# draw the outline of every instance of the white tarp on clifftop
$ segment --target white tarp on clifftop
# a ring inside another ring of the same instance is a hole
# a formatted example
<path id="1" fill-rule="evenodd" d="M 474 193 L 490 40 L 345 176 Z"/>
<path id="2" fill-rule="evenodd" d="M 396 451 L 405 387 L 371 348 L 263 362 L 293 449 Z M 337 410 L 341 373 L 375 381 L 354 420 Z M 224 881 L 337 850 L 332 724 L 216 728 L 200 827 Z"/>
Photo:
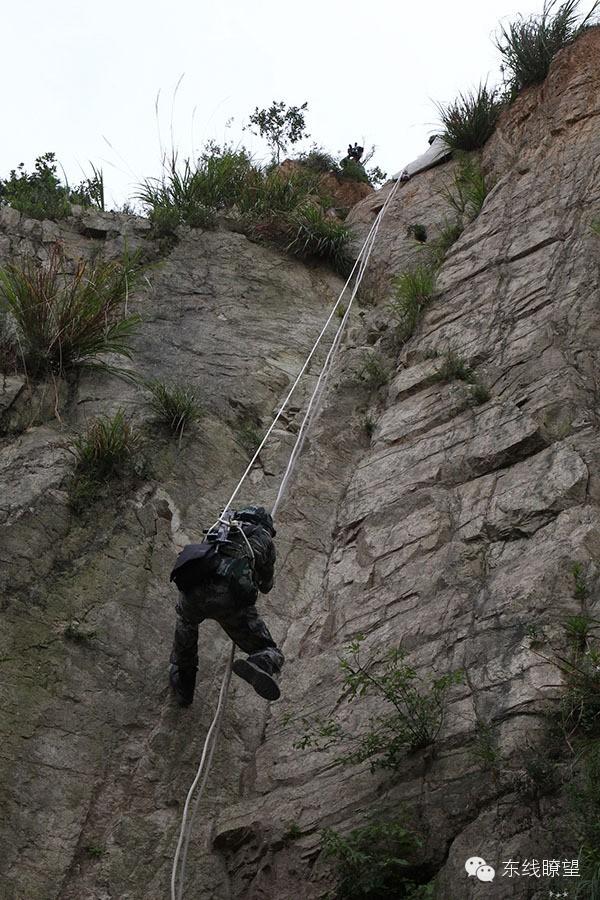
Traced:
<path id="1" fill-rule="evenodd" d="M 450 157 L 452 150 L 444 140 L 440 137 L 436 136 L 430 145 L 428 150 L 411 162 L 402 170 L 393 175 L 391 180 L 395 181 L 401 178 L 411 177 L 416 174 L 444 161 Z"/>

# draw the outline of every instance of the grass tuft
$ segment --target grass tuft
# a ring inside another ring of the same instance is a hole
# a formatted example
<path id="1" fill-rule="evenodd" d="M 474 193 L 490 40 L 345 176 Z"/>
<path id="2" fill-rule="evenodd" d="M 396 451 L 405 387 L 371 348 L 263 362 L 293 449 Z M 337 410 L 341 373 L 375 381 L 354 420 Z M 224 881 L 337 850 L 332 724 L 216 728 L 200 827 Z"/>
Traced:
<path id="1" fill-rule="evenodd" d="M 525 18 L 521 16 L 506 25 L 501 25 L 495 43 L 502 56 L 504 73 L 509 91 L 514 96 L 525 87 L 542 82 L 547 76 L 552 60 L 557 52 L 569 44 L 587 27 L 592 24 L 599 2 L 594 3 L 587 15 L 582 17 L 579 11 L 579 0 L 568 0 L 557 6 L 558 0 L 545 1 L 542 13 Z"/>
<path id="2" fill-rule="evenodd" d="M 298 209 L 291 221 L 296 228 L 296 233 L 293 239 L 288 245 L 287 249 L 296 255 L 306 258 L 312 258 L 326 260 L 339 272 L 345 272 L 348 267 L 347 247 L 349 239 L 349 229 L 341 223 L 325 214 L 322 208 L 311 203 L 306 203 Z"/>
<path id="3" fill-rule="evenodd" d="M 123 410 L 119 410 L 114 416 L 100 417 L 92 421 L 84 433 L 74 438 L 69 448 L 76 460 L 76 467 L 78 474 L 101 482 L 121 473 L 128 463 L 130 463 L 141 447 L 141 437 L 125 418 Z"/>
<path id="4" fill-rule="evenodd" d="M 101 355 L 109 353 L 132 358 L 132 338 L 140 321 L 139 316 L 126 314 L 125 306 L 129 293 L 135 286 L 140 272 L 136 262 L 128 259 L 121 263 L 99 259 L 92 262 L 80 260 L 73 276 L 64 272 L 64 261 L 60 245 L 55 245 L 47 265 L 40 266 L 34 258 L 28 258 L 0 269 L 0 301 L 15 322 L 18 341 L 30 375 L 36 376 L 49 372 L 60 375 L 71 367 L 84 362 L 97 361 Z"/>
<path id="5" fill-rule="evenodd" d="M 396 321 L 398 334 L 401 340 L 407 340 L 414 332 L 420 320 L 423 311 L 431 299 L 435 288 L 435 274 L 431 266 L 421 265 L 400 274 L 394 278 L 395 296 L 390 305 L 391 312 Z"/>
<path id="6" fill-rule="evenodd" d="M 163 382 L 157 380 L 148 382 L 146 386 L 149 392 L 148 404 L 153 412 L 156 420 L 165 426 L 174 434 L 182 438 L 185 428 L 191 426 L 200 419 L 202 412 L 195 393 L 189 388 L 179 385 L 168 386 Z"/>
<path id="7" fill-rule="evenodd" d="M 485 83 L 479 85 L 476 91 L 460 94 L 456 100 L 446 105 L 436 104 L 444 130 L 443 137 L 447 144 L 455 151 L 470 151 L 482 148 L 493 132 L 505 101 L 499 95 L 498 89 L 489 89 Z"/>
<path id="8" fill-rule="evenodd" d="M 442 195 L 454 210 L 458 217 L 459 224 L 472 221 L 480 213 L 490 188 L 476 158 L 465 155 L 459 158 L 459 164 L 454 176 L 452 183 L 441 191 Z"/>

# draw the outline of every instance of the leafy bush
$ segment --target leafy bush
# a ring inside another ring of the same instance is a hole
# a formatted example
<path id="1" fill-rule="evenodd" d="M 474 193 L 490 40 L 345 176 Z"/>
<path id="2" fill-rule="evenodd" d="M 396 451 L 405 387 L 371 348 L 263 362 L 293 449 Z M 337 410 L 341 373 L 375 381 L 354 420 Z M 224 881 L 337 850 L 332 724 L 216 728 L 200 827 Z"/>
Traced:
<path id="1" fill-rule="evenodd" d="M 303 719 L 303 725 L 307 730 L 295 746 L 301 749 L 308 747 L 324 750 L 333 745 L 342 744 L 349 747 L 336 759 L 339 764 L 355 764 L 369 760 L 373 772 L 376 768 L 397 769 L 407 753 L 419 750 L 434 742 L 442 726 L 445 696 L 450 686 L 462 680 L 462 673 L 456 672 L 426 682 L 419 678 L 415 669 L 405 662 L 405 654 L 401 647 L 392 649 L 380 657 L 372 657 L 365 665 L 360 658 L 362 636 L 348 645 L 347 656 L 340 659 L 340 666 L 344 674 L 342 696 L 349 702 L 369 695 L 385 703 L 390 710 L 370 717 L 368 730 L 363 734 L 346 734 L 335 719 Z"/>
<path id="2" fill-rule="evenodd" d="M 480 84 L 476 92 L 462 94 L 453 102 L 447 105 L 439 104 L 437 106 L 444 130 L 443 137 L 447 144 L 455 151 L 470 151 L 482 148 L 493 132 L 504 102 L 500 97 L 497 89 L 488 89 L 487 84 Z"/>
<path id="3" fill-rule="evenodd" d="M 199 420 L 201 415 L 201 408 L 194 392 L 189 388 L 180 385 L 168 386 L 160 381 L 156 380 L 145 383 L 150 395 L 148 403 L 155 416 L 156 420 L 163 424 L 172 432 L 181 438 L 185 428 L 193 424 Z"/>
<path id="4" fill-rule="evenodd" d="M 0 182 L 0 203 L 8 204 L 27 216 L 38 219 L 62 219 L 71 214 L 71 203 L 104 209 L 104 186 L 103 173 L 92 165 L 93 174 L 91 178 L 86 178 L 74 190 L 62 184 L 57 174 L 57 163 L 55 154 L 50 152 L 39 157 L 35 160 L 33 173 L 27 173 L 24 164 L 20 163 L 16 170 L 12 170 L 8 179 Z"/>
<path id="5" fill-rule="evenodd" d="M 363 165 L 355 160 L 350 158 L 344 158 L 341 163 L 341 174 L 343 178 L 350 181 L 354 181 L 366 183 L 370 183 L 369 177 Z"/>
<path id="6" fill-rule="evenodd" d="M 459 222 L 472 221 L 480 212 L 486 197 L 490 189 L 483 174 L 476 158 L 466 155 L 459 158 L 459 164 L 454 176 L 452 184 L 441 191 L 442 195 L 453 208 L 459 217 Z"/>
<path id="7" fill-rule="evenodd" d="M 131 340 L 140 320 L 138 316 L 127 314 L 124 308 L 128 295 L 135 285 L 139 272 L 136 261 L 127 259 L 122 263 L 98 259 L 92 262 L 80 260 L 73 276 L 65 272 L 62 252 L 58 244 L 52 251 L 47 265 L 40 266 L 34 258 L 27 258 L 21 263 L 10 264 L 0 271 L 0 304 L 4 304 L 15 323 L 19 341 L 30 374 L 37 375 L 49 372 L 61 375 L 70 367 L 83 362 L 97 361 L 100 354 L 111 353 L 130 358 L 132 354 Z"/>
<path id="8" fill-rule="evenodd" d="M 325 856 L 336 860 L 338 878 L 335 896 L 337 900 L 409 900 L 427 896 L 421 890 L 417 893 L 417 886 L 413 880 L 417 868 L 412 860 L 422 843 L 415 834 L 405 828 L 401 822 L 393 820 L 370 824 L 355 829 L 345 837 L 329 828 L 322 832 L 321 845 Z"/>
<path id="9" fill-rule="evenodd" d="M 421 265 L 394 277 L 395 296 L 390 305 L 390 310 L 397 323 L 398 334 L 403 341 L 409 338 L 414 332 L 424 309 L 432 297 L 435 287 L 435 274 L 431 266 Z"/>
<path id="10" fill-rule="evenodd" d="M 485 385 L 478 381 L 476 381 L 471 385 L 470 393 L 472 405 L 480 405 L 490 400 L 491 394 L 489 390 Z"/>
<path id="11" fill-rule="evenodd" d="M 423 224 L 417 223 L 416 224 L 410 225 L 407 230 L 407 236 L 412 237 L 419 243 L 423 243 L 427 242 L 428 235 L 426 227 Z"/>
<path id="12" fill-rule="evenodd" d="M 296 234 L 286 249 L 297 255 L 306 258 L 315 258 L 329 261 L 340 272 L 346 271 L 348 264 L 347 246 L 349 239 L 349 229 L 338 221 L 327 216 L 320 207 L 310 203 L 306 203 L 297 210 L 291 220 L 296 229 Z"/>
<path id="13" fill-rule="evenodd" d="M 317 146 L 313 146 L 310 151 L 298 155 L 296 161 L 307 168 L 316 173 L 322 174 L 331 173 L 336 174 L 340 172 L 340 168 L 336 159 L 326 150 Z"/>
<path id="14" fill-rule="evenodd" d="M 503 67 L 507 84 L 513 95 L 525 87 L 542 82 L 547 76 L 551 62 L 556 53 L 570 43 L 591 23 L 599 4 L 595 2 L 586 16 L 582 19 L 578 9 L 580 0 L 567 0 L 557 7 L 558 0 L 545 1 L 541 15 L 532 15 L 527 18 L 520 17 L 506 26 L 500 25 L 500 33 L 494 41 L 503 58 Z"/>

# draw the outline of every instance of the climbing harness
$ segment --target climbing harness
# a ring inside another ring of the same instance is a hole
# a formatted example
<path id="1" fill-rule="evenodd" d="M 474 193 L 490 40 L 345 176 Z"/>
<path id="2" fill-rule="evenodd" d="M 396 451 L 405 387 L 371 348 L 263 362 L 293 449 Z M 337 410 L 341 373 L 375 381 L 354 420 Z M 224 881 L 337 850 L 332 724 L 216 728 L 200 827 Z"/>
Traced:
<path id="1" fill-rule="evenodd" d="M 271 513 L 274 517 L 303 446 L 308 432 L 319 411 L 333 363 L 355 298 L 368 265 L 381 222 L 401 183 L 396 181 L 371 227 L 348 277 L 322 329 L 287 395 L 242 475 L 223 512 L 207 532 L 207 536 L 222 527 L 238 526 L 251 550 L 249 542 L 241 527 L 241 523 L 231 518 L 235 498 L 281 416 L 314 355 L 352 280 L 356 276 L 344 314 L 337 329 L 310 398 Z M 216 712 L 206 737 L 198 770 L 186 797 L 179 836 L 171 874 L 171 900 L 182 900 L 189 843 L 196 813 L 207 781 L 225 707 L 235 652 L 235 645 L 232 641 L 220 691 Z M 197 792 L 192 807 L 192 799 L 197 788 Z"/>

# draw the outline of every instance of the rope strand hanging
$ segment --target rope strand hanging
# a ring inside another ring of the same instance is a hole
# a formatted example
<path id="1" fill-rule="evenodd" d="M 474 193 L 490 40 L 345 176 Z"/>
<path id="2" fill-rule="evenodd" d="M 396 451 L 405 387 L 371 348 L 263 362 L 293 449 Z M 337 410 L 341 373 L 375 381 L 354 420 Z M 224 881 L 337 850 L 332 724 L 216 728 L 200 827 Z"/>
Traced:
<path id="1" fill-rule="evenodd" d="M 231 508 L 240 489 L 272 432 L 283 413 L 323 338 L 355 274 L 358 269 L 347 307 L 335 334 L 308 404 L 272 509 L 273 517 L 283 497 L 288 483 L 304 444 L 305 438 L 320 408 L 328 378 L 355 298 L 368 265 L 381 222 L 401 183 L 396 181 L 371 227 L 348 277 L 321 331 L 282 404 L 234 490 L 217 522 L 221 521 L 226 510 Z M 228 659 L 221 686 L 216 712 L 206 737 L 198 770 L 188 792 L 184 806 L 179 837 L 173 863 L 171 877 L 171 900 L 183 900 L 187 855 L 193 824 L 200 800 L 206 785 L 222 719 L 224 714 L 235 652 L 235 646 L 233 642 L 228 652 Z M 190 813 L 193 795 L 198 785 L 198 790 Z"/>

